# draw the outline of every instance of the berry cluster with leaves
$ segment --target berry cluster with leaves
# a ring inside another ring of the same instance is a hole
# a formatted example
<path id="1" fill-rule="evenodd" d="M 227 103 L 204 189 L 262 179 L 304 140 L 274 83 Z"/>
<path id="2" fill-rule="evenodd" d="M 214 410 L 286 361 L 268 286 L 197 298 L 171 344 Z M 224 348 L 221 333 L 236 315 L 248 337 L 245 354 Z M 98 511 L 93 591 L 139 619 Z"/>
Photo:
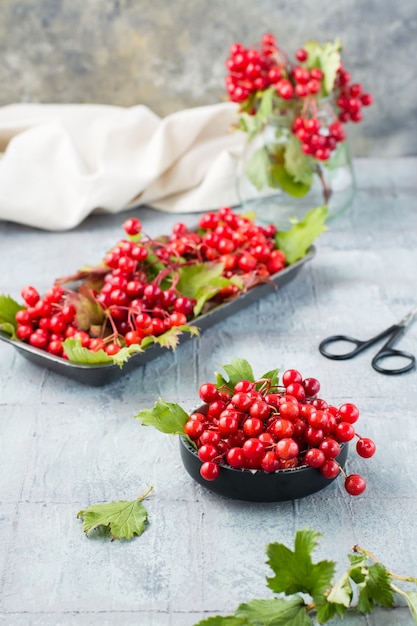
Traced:
<path id="1" fill-rule="evenodd" d="M 349 566 L 336 583 L 331 582 L 337 565 L 334 561 L 325 560 L 314 562 L 312 556 L 321 534 L 308 528 L 296 532 L 293 550 L 279 542 L 270 543 L 266 546 L 267 562 L 273 573 L 267 579 L 267 586 L 276 595 L 271 599 L 253 599 L 239 605 L 233 615 L 208 617 L 194 626 L 266 626 L 270 625 L 295 626 L 311 626 L 315 623 L 322 624 L 337 618 L 343 619 L 349 612 L 364 615 L 370 613 L 378 606 L 388 609 L 395 607 L 395 600 L 401 596 L 406 600 L 414 622 L 417 624 L 417 591 L 405 591 L 398 582 L 417 584 L 417 578 L 395 574 L 387 569 L 373 554 L 357 545 L 353 546 L 352 552 L 348 554 Z"/>
<path id="2" fill-rule="evenodd" d="M 237 359 L 224 367 L 230 378 L 226 381 L 223 376 L 217 374 L 217 383 L 206 382 L 199 387 L 200 398 L 205 404 L 205 410 L 192 413 L 184 426 L 184 432 L 196 445 L 199 459 L 202 463 L 199 473 L 207 480 L 215 480 L 220 474 L 222 465 L 240 469 L 259 470 L 270 472 L 303 466 L 316 467 L 325 478 L 334 479 L 340 472 L 344 475 L 346 491 L 351 495 L 360 495 L 366 488 L 365 478 L 358 474 L 346 475 L 337 460 L 340 454 L 342 445 L 356 438 L 356 452 L 363 458 L 372 458 L 377 448 L 371 439 L 358 435 L 354 425 L 359 418 L 359 411 L 356 405 L 348 402 L 336 407 L 319 397 L 320 383 L 315 377 L 304 378 L 297 369 L 289 369 L 283 372 L 280 383 L 277 370 L 270 372 L 256 381 L 246 360 Z"/>
<path id="3" fill-rule="evenodd" d="M 244 359 L 238 358 L 223 366 L 228 378 L 216 372 L 216 383 L 206 382 L 199 387 L 199 397 L 206 404 L 189 415 L 180 405 L 159 400 L 152 409 L 144 409 L 135 416 L 145 425 L 150 425 L 165 433 L 186 436 L 195 449 L 201 463 L 200 474 L 207 481 L 217 480 L 223 468 L 237 468 L 243 470 L 272 472 L 292 470 L 299 467 L 309 467 L 317 469 L 325 477 L 331 480 L 342 474 L 346 491 L 353 496 L 361 495 L 366 487 L 366 480 L 358 473 L 347 476 L 337 460 L 344 445 L 356 438 L 356 451 L 361 458 L 371 458 L 377 449 L 372 439 L 358 435 L 354 425 L 359 420 L 359 411 L 356 405 L 346 402 L 336 408 L 319 396 L 320 384 L 316 378 L 304 378 L 297 369 L 288 369 L 282 375 L 280 383 L 278 370 L 273 370 L 255 379 L 251 365 Z"/>
<path id="4" fill-rule="evenodd" d="M 320 161 L 327 161 L 345 137 L 344 124 L 350 121 L 358 124 L 363 118 L 362 108 L 372 105 L 372 96 L 364 90 L 360 83 L 353 83 L 350 73 L 345 69 L 340 56 L 341 47 L 339 42 L 321 45 L 311 41 L 296 51 L 294 61 L 290 61 L 289 57 L 277 43 L 274 35 L 269 33 L 264 35 L 259 47 L 249 48 L 235 42 L 230 49 L 230 55 L 226 62 L 228 73 L 225 80 L 227 93 L 230 100 L 238 104 L 241 112 L 251 116 L 264 115 L 266 108 L 269 114 L 274 112 L 290 118 L 290 129 L 300 142 L 303 153 Z M 240 128 L 249 131 L 254 125 L 243 116 Z"/>
<path id="5" fill-rule="evenodd" d="M 188 323 L 212 308 L 238 296 L 245 291 L 265 281 L 304 254 L 317 234 L 324 229 L 325 213 L 319 209 L 311 217 L 310 229 L 306 222 L 295 225 L 288 231 L 278 233 L 274 225 L 262 226 L 227 207 L 200 215 L 198 231 L 190 231 L 183 223 L 177 222 L 169 235 L 153 238 L 143 233 L 141 221 L 133 217 L 124 222 L 125 237 L 116 243 L 97 266 L 83 268 L 71 276 L 59 279 L 42 297 L 35 287 L 28 285 L 21 290 L 23 306 L 2 295 L 0 305 L 0 328 L 34 347 L 59 357 L 77 362 L 90 362 L 86 350 L 105 362 L 114 358 L 125 359 L 136 351 L 141 351 L 155 341 L 166 347 L 175 347 L 180 332 L 198 332 L 196 327 L 191 328 Z"/>

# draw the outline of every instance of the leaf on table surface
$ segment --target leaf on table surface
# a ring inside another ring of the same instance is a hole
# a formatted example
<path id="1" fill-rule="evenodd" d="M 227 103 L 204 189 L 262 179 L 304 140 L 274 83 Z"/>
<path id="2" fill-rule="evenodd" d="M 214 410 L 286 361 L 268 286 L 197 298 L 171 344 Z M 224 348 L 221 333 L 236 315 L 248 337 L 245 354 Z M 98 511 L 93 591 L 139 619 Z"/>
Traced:
<path id="1" fill-rule="evenodd" d="M 214 616 L 201 620 L 193 626 L 252 626 L 246 619 L 239 618 L 235 616 Z"/>
<path id="2" fill-rule="evenodd" d="M 20 310 L 26 308 L 17 302 L 11 297 L 7 295 L 0 295 L 0 330 L 10 335 L 15 339 L 15 331 L 17 327 L 17 323 L 15 317 L 16 313 Z"/>
<path id="3" fill-rule="evenodd" d="M 275 236 L 276 246 L 284 252 L 287 261 L 290 265 L 303 258 L 312 244 L 323 232 L 327 230 L 326 221 L 328 214 L 328 209 L 326 205 L 309 210 L 301 221 L 297 222 L 287 231 L 278 231 Z"/>
<path id="4" fill-rule="evenodd" d="M 152 491 L 152 486 L 144 495 L 132 501 L 122 501 L 91 505 L 84 510 L 78 511 L 77 518 L 81 518 L 83 523 L 82 527 L 87 536 L 95 530 L 100 529 L 108 531 L 113 540 L 118 539 L 130 539 L 135 535 L 139 536 L 143 533 L 146 527 L 148 516 L 147 512 L 142 502 L 145 497 Z"/>
<path id="5" fill-rule="evenodd" d="M 154 408 L 148 409 L 143 409 L 133 417 L 140 420 L 143 426 L 153 426 L 163 433 L 177 435 L 184 435 L 184 427 L 189 417 L 186 411 L 177 403 L 172 403 L 161 399 L 155 403 Z"/>
<path id="6" fill-rule="evenodd" d="M 239 605 L 236 611 L 237 616 L 247 619 L 249 624 L 260 624 L 263 626 L 312 626 L 313 622 L 307 612 L 305 604 L 303 600 L 300 596 L 295 596 L 289 599 L 276 598 L 274 599 L 255 599 L 247 603 Z"/>
<path id="7" fill-rule="evenodd" d="M 358 585 L 359 594 L 358 599 L 358 610 L 364 613 L 373 610 L 375 603 L 385 608 L 394 607 L 394 592 L 391 586 L 391 577 L 384 565 L 378 562 L 368 566 L 364 581 Z"/>
<path id="8" fill-rule="evenodd" d="M 323 603 L 325 591 L 329 588 L 335 569 L 335 562 L 323 560 L 317 563 L 313 563 L 311 556 L 321 534 L 315 531 L 305 529 L 297 531 L 294 543 L 294 552 L 281 543 L 272 543 L 267 546 L 268 563 L 275 575 L 267 578 L 268 586 L 276 593 L 283 593 L 290 595 L 297 593 L 309 593 L 316 603 Z"/>

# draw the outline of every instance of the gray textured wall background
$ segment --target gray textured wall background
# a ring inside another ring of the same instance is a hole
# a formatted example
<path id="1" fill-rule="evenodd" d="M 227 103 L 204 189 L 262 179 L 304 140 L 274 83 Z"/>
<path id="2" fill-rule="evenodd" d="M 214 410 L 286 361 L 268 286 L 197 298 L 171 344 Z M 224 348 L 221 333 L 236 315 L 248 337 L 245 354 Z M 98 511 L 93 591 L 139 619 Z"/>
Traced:
<path id="1" fill-rule="evenodd" d="M 219 102 L 224 98 L 225 61 L 230 45 L 236 40 L 248 45 L 257 42 L 265 32 L 273 32 L 286 51 L 292 53 L 308 39 L 325 41 L 339 37 L 343 42 L 345 64 L 357 82 L 361 82 L 374 95 L 375 105 L 365 112 L 365 121 L 357 126 L 349 124 L 351 151 L 354 156 L 405 156 L 417 154 L 416 144 L 417 112 L 416 67 L 417 0 L 288 0 L 25 0 L 0 0 L 1 106 L 17 102 L 66 103 L 99 103 L 126 106 L 145 104 L 162 116 L 184 108 Z"/>

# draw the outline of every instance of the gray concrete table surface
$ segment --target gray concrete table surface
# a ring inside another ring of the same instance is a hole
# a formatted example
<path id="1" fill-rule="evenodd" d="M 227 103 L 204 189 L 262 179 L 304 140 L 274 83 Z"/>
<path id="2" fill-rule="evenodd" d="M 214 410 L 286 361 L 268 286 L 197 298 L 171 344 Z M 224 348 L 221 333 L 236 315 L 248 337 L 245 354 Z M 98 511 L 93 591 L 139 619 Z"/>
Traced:
<path id="1" fill-rule="evenodd" d="M 291 546 L 296 530 L 309 527 L 323 534 L 314 558 L 336 560 L 338 574 L 347 569 L 347 554 L 356 542 L 374 553 L 394 572 L 417 576 L 416 421 L 417 371 L 389 378 L 371 370 L 369 351 L 351 361 L 333 362 L 319 355 L 318 342 L 328 334 L 346 332 L 366 338 L 398 320 L 417 304 L 417 159 L 361 159 L 354 161 L 358 187 L 352 207 L 332 222 L 317 242 L 317 254 L 290 284 L 204 332 L 200 339 L 192 339 L 105 387 L 88 387 L 24 360 L 11 346 L 0 343 L 0 624 L 15 626 L 92 625 L 191 626 L 204 617 L 232 614 L 240 602 L 272 596 L 266 586 L 266 544 L 277 540 Z M 160 396 L 190 409 L 197 405 L 199 384 L 212 379 L 215 371 L 236 357 L 246 358 L 259 376 L 268 369 L 293 367 L 321 381 L 321 396 L 332 403 L 355 402 L 361 411 L 358 431 L 376 440 L 377 455 L 366 461 L 350 451 L 346 469 L 364 474 L 369 487 L 361 497 L 348 497 L 338 479 L 319 493 L 295 501 L 268 504 L 246 503 L 219 497 L 194 482 L 183 469 L 176 439 L 140 424 L 133 416 L 142 408 L 151 407 Z M 10 223 L 0 223 L 0 291 L 17 299 L 24 284 L 34 284 L 42 293 L 59 277 L 71 273 L 83 264 L 96 262 L 122 236 L 121 225 L 127 214 L 92 214 L 80 227 L 68 232 L 45 232 Z M 131 500 L 145 492 L 150 484 L 155 489 L 145 502 L 150 522 L 144 534 L 128 542 L 86 538 L 76 513 L 90 504 L 122 499 Z M 149 235 L 167 233 L 174 221 L 196 224 L 197 215 L 171 215 L 139 207 L 127 213 L 139 217 Z M 408 608 L 402 604 L 392 611 L 378 610 L 367 617 L 348 617 L 344 623 L 357 626 L 413 624 Z M 414 322 L 400 341 L 401 347 L 417 355 L 417 326 Z"/>

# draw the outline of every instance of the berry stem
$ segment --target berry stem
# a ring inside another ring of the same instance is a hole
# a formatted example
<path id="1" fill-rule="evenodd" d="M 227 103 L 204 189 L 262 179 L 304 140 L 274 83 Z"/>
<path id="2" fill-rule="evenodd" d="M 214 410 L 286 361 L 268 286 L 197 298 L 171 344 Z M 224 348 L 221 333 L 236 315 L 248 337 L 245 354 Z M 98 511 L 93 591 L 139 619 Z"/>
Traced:
<path id="1" fill-rule="evenodd" d="M 380 562 L 378 558 L 369 551 L 365 549 L 360 547 L 359 545 L 355 544 L 352 549 L 353 552 L 356 552 L 364 555 L 376 563 Z M 409 576 L 403 576 L 399 575 L 387 570 L 390 577 L 407 582 L 417 583 L 417 578 Z M 393 585 L 391 586 L 400 593 L 404 593 L 400 589 Z"/>
<path id="2" fill-rule="evenodd" d="M 327 185 L 323 172 L 320 166 L 316 164 L 314 168 L 315 172 L 319 178 L 321 182 L 322 186 L 324 203 L 327 204 L 329 203 L 332 193 L 332 192 L 331 188 Z"/>

